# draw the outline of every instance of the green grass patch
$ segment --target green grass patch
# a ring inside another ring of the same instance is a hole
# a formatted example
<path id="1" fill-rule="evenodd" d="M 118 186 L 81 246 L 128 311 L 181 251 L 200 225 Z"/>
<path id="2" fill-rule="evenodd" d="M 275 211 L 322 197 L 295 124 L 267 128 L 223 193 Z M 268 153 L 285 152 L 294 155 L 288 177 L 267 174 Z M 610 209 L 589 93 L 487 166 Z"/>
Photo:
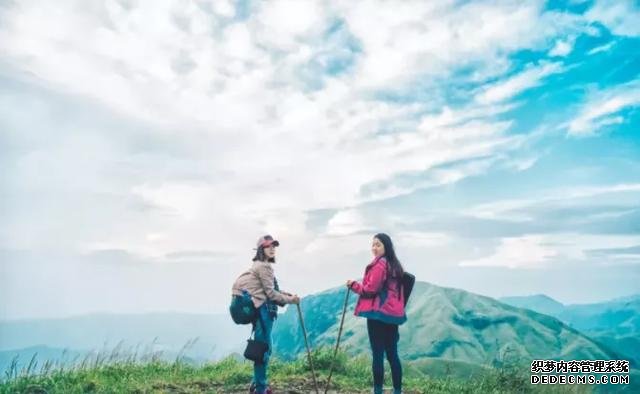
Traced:
<path id="1" fill-rule="evenodd" d="M 161 361 L 153 357 L 140 360 L 131 357 L 118 359 L 106 357 L 97 357 L 70 367 L 65 367 L 49 362 L 38 368 L 35 361 L 20 371 L 13 369 L 6 371 L 0 386 L 0 393 L 241 393 L 246 391 L 253 374 L 252 363 L 232 357 L 203 365 L 190 365 L 179 359 L 173 362 Z M 444 368 L 423 362 L 404 362 L 404 393 L 591 393 L 590 386 L 538 386 L 531 385 L 527 366 L 507 366 L 497 369 L 488 367 L 483 373 L 464 379 L 454 372 L 461 365 L 451 361 L 451 367 Z M 371 393 L 372 381 L 369 356 L 353 357 L 344 352 L 339 352 L 336 358 L 330 392 L 351 393 Z M 308 393 L 314 391 L 314 385 L 306 354 L 293 361 L 286 362 L 273 357 L 269 367 L 270 382 L 276 393 L 290 392 Z M 313 358 L 320 391 L 324 391 L 333 358 L 333 349 L 321 348 L 314 351 Z M 386 386 L 391 386 L 389 371 L 386 372 Z M 453 371 L 443 375 L 443 371 Z"/>

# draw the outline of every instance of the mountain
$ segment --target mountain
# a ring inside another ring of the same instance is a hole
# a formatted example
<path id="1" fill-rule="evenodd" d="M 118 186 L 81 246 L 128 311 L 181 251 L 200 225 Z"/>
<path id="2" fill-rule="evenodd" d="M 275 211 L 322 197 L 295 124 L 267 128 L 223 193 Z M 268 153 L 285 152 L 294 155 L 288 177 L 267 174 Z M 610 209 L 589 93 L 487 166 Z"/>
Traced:
<path id="1" fill-rule="evenodd" d="M 491 298 L 452 288 L 446 288 L 423 282 L 417 282 L 407 309 L 409 320 L 400 329 L 400 353 L 404 360 L 415 360 L 425 358 L 436 358 L 483 365 L 495 365 L 507 360 L 519 360 L 529 363 L 535 359 L 613 359 L 617 357 L 616 353 L 555 318 L 529 310 L 508 305 Z M 346 288 L 340 287 L 304 298 L 301 305 L 309 338 L 312 346 L 326 345 L 334 347 Z M 276 352 L 287 359 L 305 350 L 296 310 L 291 308 L 279 318 L 274 329 L 274 341 Z M 365 319 L 352 316 L 357 296 L 352 293 L 345 322 L 342 343 L 352 354 L 369 353 L 369 347 Z"/>
<path id="2" fill-rule="evenodd" d="M 57 359 L 65 349 L 67 354 L 84 355 L 91 351 L 101 353 L 111 354 L 115 351 L 122 353 L 137 353 L 140 358 L 154 353 L 162 352 L 164 358 L 174 358 L 180 355 L 195 361 L 214 360 L 225 356 L 235 351 L 241 351 L 249 334 L 250 328 L 235 325 L 227 314 L 215 315 L 172 313 L 152 313 L 135 315 L 119 314 L 96 314 L 57 319 L 40 319 L 5 321 L 0 321 L 0 373 L 6 369 L 7 363 L 17 354 L 21 362 L 28 361 L 34 353 L 38 352 L 38 360 Z"/>
<path id="3" fill-rule="evenodd" d="M 494 299 L 455 289 L 441 287 L 418 281 L 408 307 L 409 321 L 401 327 L 400 349 L 403 359 L 424 370 L 445 369 L 452 365 L 465 366 L 463 370 L 473 373 L 488 365 L 498 365 L 505 360 L 520 359 L 528 363 L 534 359 L 607 359 L 622 358 L 613 349 L 638 348 L 638 337 L 623 336 L 637 321 L 635 316 L 608 315 L 609 321 L 618 316 L 618 337 L 587 337 L 583 333 L 553 317 L 503 303 Z M 139 359 L 162 351 L 161 358 L 170 360 L 180 356 L 195 363 L 217 359 L 233 353 L 242 354 L 251 326 L 236 326 L 227 314 L 215 315 L 202 315 L 178 313 L 153 313 L 134 315 L 104 314 L 86 315 L 61 319 L 0 321 L 0 373 L 4 372 L 8 364 L 17 354 L 22 365 L 26 365 L 35 352 L 40 365 L 46 359 L 61 360 L 65 354 L 67 360 L 81 359 L 92 351 L 109 355 L 114 353 L 137 354 Z M 301 306 L 312 347 L 323 345 L 334 346 L 346 289 L 341 287 L 303 298 Z M 306 350 L 295 306 L 290 306 L 279 317 L 274 326 L 275 356 L 292 359 Z M 352 316 L 357 295 L 351 293 L 342 341 L 350 353 L 370 355 L 365 319 Z M 634 299 L 616 300 L 621 305 L 634 304 Z M 541 296 L 537 300 L 553 306 Z M 594 322 L 593 327 L 602 327 Z"/>
<path id="4" fill-rule="evenodd" d="M 504 303 L 514 306 L 533 310 L 537 312 L 553 316 L 555 316 L 563 310 L 565 306 L 561 303 L 543 294 L 537 294 L 539 295 L 506 297 L 500 298 L 498 300 Z"/>
<path id="5" fill-rule="evenodd" d="M 564 305 L 545 295 L 533 295 L 535 296 L 507 297 L 502 298 L 498 300 L 511 305 L 529 309 L 556 317 L 575 328 L 585 332 L 594 333 L 614 333 L 621 336 L 640 333 L 640 295 L 620 298 L 605 302 L 586 304 L 576 304 Z"/>
<path id="6" fill-rule="evenodd" d="M 557 318 L 572 327 L 588 335 L 599 342 L 620 353 L 627 359 L 635 361 L 636 365 L 640 365 L 640 295 L 631 296 L 614 299 L 610 301 L 590 304 L 578 304 L 564 305 L 544 295 L 534 295 L 536 296 L 512 297 L 507 297 L 499 299 L 508 304 L 551 315 Z M 541 302 L 544 298 L 548 301 Z"/>

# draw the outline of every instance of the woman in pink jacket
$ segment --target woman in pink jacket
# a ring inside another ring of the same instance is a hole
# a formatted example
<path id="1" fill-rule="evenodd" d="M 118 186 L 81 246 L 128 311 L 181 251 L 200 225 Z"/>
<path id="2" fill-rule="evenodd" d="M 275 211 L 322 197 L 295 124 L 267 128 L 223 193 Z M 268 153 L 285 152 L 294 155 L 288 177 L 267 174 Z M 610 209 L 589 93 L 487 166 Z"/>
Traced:
<path id="1" fill-rule="evenodd" d="M 348 279 L 347 286 L 360 296 L 356 304 L 355 315 L 367 318 L 367 326 L 370 344 L 372 351 L 372 370 L 374 381 L 374 394 L 382 394 L 384 375 L 384 357 L 385 353 L 391 368 L 394 394 L 401 394 L 402 380 L 402 369 L 398 353 L 397 345 L 399 340 L 398 326 L 406 321 L 406 316 L 404 308 L 404 296 L 400 286 L 403 273 L 402 265 L 396 256 L 391 238 L 387 234 L 379 233 L 374 236 L 372 246 L 373 260 L 367 265 L 362 283 Z"/>

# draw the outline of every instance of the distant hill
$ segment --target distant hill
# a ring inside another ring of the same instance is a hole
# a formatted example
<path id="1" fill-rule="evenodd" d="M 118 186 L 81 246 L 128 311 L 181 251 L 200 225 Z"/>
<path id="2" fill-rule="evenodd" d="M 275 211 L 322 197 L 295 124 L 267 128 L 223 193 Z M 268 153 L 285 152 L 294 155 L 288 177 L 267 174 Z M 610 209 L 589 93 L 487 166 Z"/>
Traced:
<path id="1" fill-rule="evenodd" d="M 418 281 L 408 307 L 409 321 L 401 327 L 400 350 L 404 359 L 419 369 L 446 369 L 448 365 L 457 365 L 454 371 L 472 374 L 481 370 L 483 365 L 498 365 L 505 360 L 518 358 L 529 361 L 536 358 L 607 359 L 616 358 L 615 349 L 638 349 L 638 336 L 624 336 L 628 326 L 633 328 L 637 317 L 619 315 L 618 337 L 592 335 L 594 339 L 553 317 L 506 304 L 491 298 L 456 289 L 445 288 Z M 0 321 L 0 374 L 17 353 L 21 362 L 27 363 L 34 353 L 38 353 L 38 360 L 60 359 L 65 350 L 67 360 L 84 357 L 89 351 L 110 353 L 121 341 L 120 352 L 137 352 L 140 357 L 149 352 L 162 352 L 162 358 L 170 361 L 179 355 L 195 363 L 217 359 L 233 353 L 242 354 L 251 326 L 236 326 L 227 314 L 207 315 L 176 313 L 153 313 L 136 315 L 98 314 L 59 319 Z M 301 305 L 312 346 L 334 345 L 344 298 L 344 286 L 303 298 Z M 290 306 L 277 320 L 274 327 L 275 356 L 291 359 L 305 350 L 295 307 Z M 342 342 L 352 354 L 370 354 L 364 319 L 352 316 L 357 295 L 351 294 Z M 634 304 L 634 299 L 614 300 L 621 305 Z M 542 297 L 537 297 L 538 304 L 555 305 Z"/>
<path id="2" fill-rule="evenodd" d="M 504 303 L 514 306 L 533 310 L 537 312 L 553 316 L 556 316 L 564 310 L 565 306 L 552 298 L 543 294 L 536 294 L 538 295 L 526 296 L 519 296 L 498 298 L 498 300 Z"/>
<path id="3" fill-rule="evenodd" d="M 624 297 L 605 302 L 586 304 L 578 304 L 564 305 L 544 295 L 536 295 L 534 296 L 512 297 L 501 298 L 500 300 L 506 303 L 553 316 L 567 324 L 622 354 L 628 359 L 633 360 L 636 366 L 640 365 L 640 295 Z"/>
<path id="4" fill-rule="evenodd" d="M 7 321 L 0 321 L 0 373 L 4 371 L 7 364 L 16 354 L 20 354 L 20 360 L 30 359 L 33 353 L 38 352 L 38 360 L 57 359 L 65 349 L 68 355 L 86 355 L 89 351 L 109 353 L 120 343 L 120 352 L 137 352 L 140 357 L 147 353 L 162 352 L 167 360 L 180 354 L 195 361 L 215 360 L 242 349 L 251 329 L 235 325 L 227 314 L 209 315 L 174 313 L 152 313 L 134 315 L 120 314 L 97 314 L 57 319 L 42 319 Z"/>
<path id="5" fill-rule="evenodd" d="M 614 333 L 618 335 L 626 335 L 640 333 L 640 295 L 631 296 L 598 303 L 564 305 L 545 295 L 535 295 L 533 296 L 511 297 L 500 298 L 499 300 L 511 305 L 529 309 L 556 317 L 575 328 L 585 332 L 594 333 Z"/>
<path id="6" fill-rule="evenodd" d="M 415 360 L 423 358 L 436 358 L 483 365 L 495 365 L 509 359 L 518 359 L 528 362 L 535 359 L 608 359 L 617 358 L 614 352 L 553 317 L 529 310 L 508 305 L 491 298 L 456 289 L 446 288 L 423 282 L 417 282 L 407 312 L 410 320 L 401 327 L 400 353 L 405 360 Z M 334 344 L 339 324 L 339 317 L 344 299 L 345 287 L 340 287 L 304 298 L 301 305 L 310 339 L 314 346 Z M 291 357 L 305 350 L 296 312 L 292 307 L 279 320 L 275 327 L 274 336 L 276 351 L 285 357 Z M 351 353 L 369 353 L 369 346 L 364 319 L 353 316 L 354 306 L 357 296 L 352 293 L 343 335 L 343 343 Z"/>

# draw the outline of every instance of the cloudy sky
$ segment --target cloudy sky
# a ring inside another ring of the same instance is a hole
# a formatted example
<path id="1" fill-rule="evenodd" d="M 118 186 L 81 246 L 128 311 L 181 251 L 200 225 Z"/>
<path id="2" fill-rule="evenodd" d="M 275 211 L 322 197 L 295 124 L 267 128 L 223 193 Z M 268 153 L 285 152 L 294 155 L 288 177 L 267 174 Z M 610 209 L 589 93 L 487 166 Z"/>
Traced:
<path id="1" fill-rule="evenodd" d="M 128 0 L 26 1 L 0 1 L 0 319 L 65 316 L 93 312 L 135 312 L 154 311 L 225 312 L 233 279 L 249 265 L 257 237 L 268 232 L 281 241 L 276 272 L 284 289 L 306 296 L 360 276 L 370 257 L 371 236 L 380 230 L 391 234 L 405 267 L 424 281 L 492 296 L 544 293 L 566 303 L 595 302 L 640 292 L 640 4 L 634 0 L 560 1 L 143 1 Z"/>

